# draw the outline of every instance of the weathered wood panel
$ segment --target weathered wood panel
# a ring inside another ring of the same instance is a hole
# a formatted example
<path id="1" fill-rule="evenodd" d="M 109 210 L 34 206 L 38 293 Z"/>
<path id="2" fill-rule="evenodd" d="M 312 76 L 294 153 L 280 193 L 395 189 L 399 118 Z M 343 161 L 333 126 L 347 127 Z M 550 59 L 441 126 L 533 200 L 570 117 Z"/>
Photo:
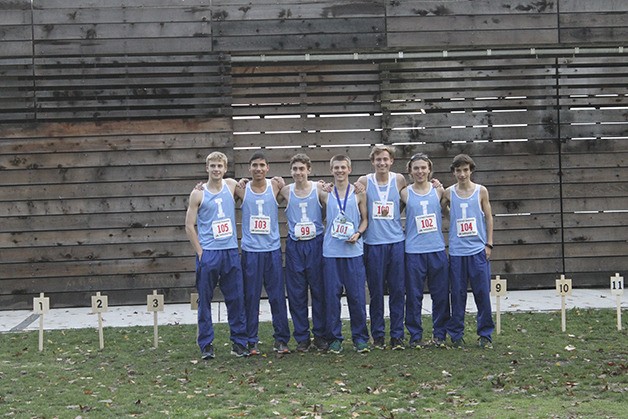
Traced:
<path id="1" fill-rule="evenodd" d="M 368 157 L 371 145 L 387 142 L 399 148 L 393 170 L 404 173 L 406 160 L 417 151 L 427 152 L 435 162 L 436 176 L 447 185 L 453 182 L 448 166 L 455 153 L 470 153 L 479 165 L 473 178 L 490 189 L 496 228 L 493 273 L 508 278 L 513 288 L 549 287 L 563 271 L 583 285 L 606 286 L 609 274 L 626 269 L 625 217 L 628 205 L 626 180 L 628 75 L 625 47 L 628 4 L 621 0 L 561 0 L 557 2 L 507 0 L 443 1 L 229 0 L 33 0 L 0 1 L 0 225 L 0 308 L 29 307 L 32 296 L 41 291 L 53 293 L 55 305 L 88 305 L 90 292 L 105 291 L 114 304 L 142 301 L 153 288 L 160 288 L 170 301 L 185 301 L 193 283 L 193 256 L 182 225 L 189 189 L 206 176 L 202 163 L 209 150 L 222 150 L 230 157 L 229 176 L 248 176 L 248 159 L 254 149 L 263 148 L 272 165 L 271 172 L 289 178 L 288 159 L 297 152 L 306 152 L 313 158 L 313 178 L 331 179 L 328 160 L 335 153 L 345 153 L 353 158 L 353 179 L 373 170 Z M 574 46 L 573 50 L 535 55 L 534 48 Z M 447 58 L 447 51 L 465 52 L 478 58 Z M 410 58 L 413 52 L 434 53 L 434 58 Z M 513 48 L 520 51 L 509 59 L 499 54 Z M 286 234 L 285 217 L 281 213 L 280 232 Z M 607 47 L 607 56 L 588 47 Z"/>
<path id="2" fill-rule="evenodd" d="M 216 120 L 185 120 L 91 123 L 61 123 L 0 126 L 0 167 L 3 173 L 0 183 L 0 251 L 3 255 L 0 265 L 2 284 L 0 298 L 7 308 L 28 306 L 33 294 L 44 292 L 51 294 L 57 304 L 85 304 L 69 298 L 73 291 L 77 299 L 96 289 L 117 298 L 116 304 L 142 301 L 137 296 L 158 288 L 181 300 L 194 285 L 193 252 L 184 232 L 184 219 L 189 193 L 198 180 L 205 179 L 204 158 L 212 150 L 222 150 L 233 160 L 231 118 Z"/>
<path id="3" fill-rule="evenodd" d="M 580 45 L 583 41 L 589 44 L 605 44 L 614 42 L 619 39 L 628 39 L 628 31 L 626 24 L 628 13 L 626 2 L 619 0 L 599 0 L 592 3 L 582 0 L 560 0 L 559 27 L 560 43 Z"/>
<path id="4" fill-rule="evenodd" d="M 464 60 L 423 61 L 389 64 L 383 64 L 382 102 L 384 127 L 383 136 L 384 141 L 407 143 L 453 141 L 497 141 L 555 139 L 557 114 L 553 109 L 556 81 L 553 59 L 504 59 L 490 61 Z"/>
<path id="5" fill-rule="evenodd" d="M 565 261 L 566 269 L 581 285 L 602 284 L 616 271 L 625 271 L 628 267 L 628 223 L 628 181 L 626 177 L 628 170 L 628 130 L 622 139 L 613 140 L 607 139 L 569 141 L 563 149 L 565 244 Z"/>
<path id="6" fill-rule="evenodd" d="M 0 123 L 11 122 L 17 122 L 33 120 L 35 116 L 34 110 L 35 106 L 33 88 L 33 77 L 32 54 L 33 43 L 32 30 L 32 18 L 30 8 L 30 2 L 25 0 L 17 0 L 13 1 L 0 1 Z"/>
<path id="7" fill-rule="evenodd" d="M 227 55 L 211 53 L 211 24 L 209 2 L 160 2 L 148 4 L 140 1 L 104 3 L 95 5 L 91 2 L 35 1 L 33 5 L 34 65 L 38 120 L 51 121 L 142 119 L 226 116 L 230 115 L 229 72 Z"/>
<path id="8" fill-rule="evenodd" d="M 369 49 L 386 47 L 385 30 L 386 26 L 384 2 L 379 0 L 342 2 L 334 1 L 283 2 L 269 1 L 245 2 L 221 0 L 212 2 L 212 14 L 213 46 L 216 50 L 229 51 L 268 51 L 299 50 L 303 51 Z"/>
<path id="9" fill-rule="evenodd" d="M 454 47 L 515 45 L 524 46 L 543 44 L 554 44 L 558 42 L 557 19 L 556 21 L 557 4 L 553 2 L 521 1 L 508 0 L 497 2 L 488 0 L 478 1 L 409 1 L 388 1 L 386 7 L 387 23 L 387 36 L 388 46 L 392 48 L 435 48 L 445 49 Z"/>

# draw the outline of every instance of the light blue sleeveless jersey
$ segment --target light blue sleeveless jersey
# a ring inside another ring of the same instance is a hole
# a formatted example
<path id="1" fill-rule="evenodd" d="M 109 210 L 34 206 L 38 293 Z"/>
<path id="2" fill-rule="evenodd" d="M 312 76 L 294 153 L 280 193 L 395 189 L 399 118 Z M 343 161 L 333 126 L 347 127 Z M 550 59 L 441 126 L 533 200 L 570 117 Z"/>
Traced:
<path id="1" fill-rule="evenodd" d="M 457 195 L 455 185 L 451 190 L 450 215 L 449 246 L 449 254 L 452 256 L 469 256 L 477 254 L 485 248 L 487 234 L 486 231 L 486 224 L 480 201 L 480 185 L 476 183 L 476 188 L 470 197 L 466 198 L 462 198 Z M 465 235 L 470 231 L 474 230 L 478 233 L 474 235 Z"/>
<path id="2" fill-rule="evenodd" d="M 400 242 L 404 240 L 404 232 L 401 224 L 400 207 L 400 196 L 396 180 L 396 173 L 390 172 L 388 185 L 378 185 L 373 173 L 367 176 L 367 186 L 366 190 L 367 198 L 367 207 L 369 224 L 364 236 L 364 242 L 369 245 L 390 244 Z M 393 219 L 380 219 L 374 218 L 373 203 L 381 200 L 380 193 L 385 194 L 387 188 L 389 188 L 387 200 L 394 203 Z"/>
<path id="3" fill-rule="evenodd" d="M 252 191 L 249 182 L 246 187 L 244 198 L 242 204 L 242 233 L 241 248 L 246 251 L 253 252 L 267 252 L 276 250 L 281 248 L 278 220 L 278 206 L 276 198 L 273 191 L 271 181 L 267 179 L 265 192 L 259 194 Z M 268 223 L 269 234 L 256 234 L 251 232 L 251 217 L 269 217 Z"/>
<path id="4" fill-rule="evenodd" d="M 288 223 L 289 234 L 290 238 L 296 241 L 301 239 L 295 234 L 295 226 L 298 224 L 306 226 L 310 223 L 313 223 L 315 228 L 315 235 L 311 239 L 324 233 L 324 228 L 322 216 L 322 206 L 318 198 L 317 188 L 316 183 L 310 181 L 311 187 L 311 191 L 309 195 L 305 197 L 299 197 L 294 192 L 295 184 L 289 185 L 290 193 L 288 203 L 285 210 Z"/>
<path id="5" fill-rule="evenodd" d="M 350 244 L 343 240 L 337 239 L 332 237 L 332 229 L 333 221 L 340 212 L 340 207 L 332 190 L 327 199 L 326 214 L 326 223 L 325 234 L 323 244 L 323 256 L 330 258 L 351 258 L 363 255 L 363 240 L 361 236 L 356 243 Z M 349 187 L 351 188 L 347 201 L 345 213 L 348 219 L 352 220 L 356 232 L 361 221 L 360 213 L 353 187 Z M 344 200 L 344 196 L 340 196 L 341 202 Z"/>
<path id="6" fill-rule="evenodd" d="M 406 209 L 406 233 L 405 252 L 412 254 L 431 253 L 445 250 L 445 244 L 442 232 L 442 215 L 440 201 L 436 190 L 430 184 L 430 189 L 428 193 L 424 195 L 415 192 L 411 185 L 407 187 L 408 195 Z"/>
<path id="7" fill-rule="evenodd" d="M 202 249 L 211 250 L 238 249 L 235 215 L 235 200 L 224 179 L 222 182 L 222 189 L 217 193 L 210 192 L 204 184 L 203 189 L 203 198 L 200 206 L 198 210 L 197 222 L 198 238 Z M 226 219 L 230 220 L 230 226 L 232 230 L 232 234 L 228 237 L 216 239 L 212 228 L 213 222 Z"/>

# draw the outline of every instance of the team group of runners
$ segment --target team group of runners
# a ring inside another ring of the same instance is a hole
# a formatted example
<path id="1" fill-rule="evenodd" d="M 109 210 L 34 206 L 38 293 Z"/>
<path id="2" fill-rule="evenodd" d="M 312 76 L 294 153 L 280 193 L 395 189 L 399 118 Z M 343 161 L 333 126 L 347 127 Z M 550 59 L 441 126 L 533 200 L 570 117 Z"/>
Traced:
<path id="1" fill-rule="evenodd" d="M 426 154 L 416 153 L 406 165 L 411 181 L 407 186 L 405 176 L 391 171 L 395 150 L 389 146 L 375 146 L 369 155 L 375 172 L 360 177 L 355 184 L 350 184 L 351 160 L 347 155 L 335 155 L 330 161 L 332 184 L 310 181 L 311 161 L 306 154 L 297 154 L 289 161 L 293 183 L 287 185 L 280 177 L 268 178 L 269 164 L 261 152 L 254 153 L 249 162 L 250 178 L 248 182 L 225 178 L 228 162 L 224 153 L 212 152 L 206 159 L 207 181 L 191 192 L 186 218 L 186 233 L 196 252 L 196 286 L 199 296 L 197 340 L 203 359 L 215 358 L 211 303 L 215 287 L 220 286 L 227 308 L 233 354 L 240 357 L 260 354 L 258 331 L 260 298 L 264 286 L 271 310 L 275 353 L 289 354 L 290 330 L 288 316 L 289 306 L 297 352 L 307 352 L 312 346 L 319 350 L 340 353 L 343 349 L 341 298 L 344 292 L 348 305 L 353 346 L 358 353 L 369 352 L 371 348 L 400 350 L 431 345 L 445 347 L 447 334 L 453 347 L 463 346 L 467 286 L 470 282 L 477 310 L 478 346 L 491 349 L 493 328 L 490 298 L 490 256 L 493 245 L 493 221 L 487 188 L 470 180 L 476 165 L 468 155 L 460 154 L 454 158 L 450 169 L 457 182 L 446 189 L 432 177 L 432 162 Z M 433 337 L 424 341 L 421 317 L 424 286 L 426 282 L 432 299 Z M 279 206 L 284 201 L 289 235 L 285 243 L 285 280 L 278 219 Z M 241 253 L 238 249 L 235 212 L 237 201 L 242 203 Z M 449 256 L 445 250 L 441 207 L 449 216 Z M 387 346 L 384 319 L 386 290 L 389 296 L 389 340 Z M 370 333 L 367 325 L 366 286 L 369 292 Z M 404 208 L 406 217 L 405 230 L 401 218 Z M 311 328 L 308 303 L 311 299 Z M 405 328 L 410 336 L 406 345 Z"/>

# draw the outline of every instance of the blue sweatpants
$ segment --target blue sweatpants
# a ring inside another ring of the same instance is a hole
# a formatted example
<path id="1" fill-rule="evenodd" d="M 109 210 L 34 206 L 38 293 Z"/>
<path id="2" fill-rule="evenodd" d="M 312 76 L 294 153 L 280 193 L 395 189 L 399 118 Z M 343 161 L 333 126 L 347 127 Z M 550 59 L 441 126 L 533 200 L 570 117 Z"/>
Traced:
<path id="1" fill-rule="evenodd" d="M 323 257 L 323 262 L 326 302 L 326 337 L 328 341 L 343 340 L 341 316 L 341 298 L 344 290 L 346 294 L 350 317 L 350 322 L 353 344 L 368 342 L 369 337 L 366 323 L 365 272 L 362 256 L 350 258 L 331 258 Z"/>
<path id="2" fill-rule="evenodd" d="M 235 343 L 246 345 L 246 320 L 244 306 L 243 280 L 241 266 L 240 256 L 237 249 L 229 249 L 225 250 L 204 250 L 200 259 L 196 257 L 196 288 L 199 294 L 198 313 L 198 332 L 197 341 L 201 350 L 207 345 L 214 341 L 214 331 L 211 310 L 211 304 L 215 288 L 218 284 L 224 297 L 227 308 L 228 321 L 230 329 L 230 338 Z"/>
<path id="3" fill-rule="evenodd" d="M 310 327 L 308 312 L 308 290 L 311 296 L 312 314 L 312 332 L 315 337 L 324 337 L 325 331 L 325 305 L 324 286 L 322 274 L 322 252 L 323 236 L 319 235 L 313 239 L 305 241 L 296 241 L 288 237 L 286 241 L 286 284 L 289 306 L 294 328 L 293 336 L 298 343 L 310 339 Z"/>
<path id="4" fill-rule="evenodd" d="M 433 338 L 445 340 L 447 331 L 447 324 L 450 319 L 449 286 L 449 270 L 447 255 L 444 251 L 419 254 L 406 254 L 406 327 L 410 335 L 410 341 L 421 341 L 423 336 L 422 320 L 421 316 L 425 282 L 427 281 L 432 303 Z"/>
<path id="5" fill-rule="evenodd" d="M 404 335 L 405 278 L 404 260 L 405 248 L 405 241 L 396 243 L 376 245 L 364 245 L 364 257 L 370 300 L 369 309 L 371 325 L 371 334 L 374 339 L 385 337 L 384 304 L 384 298 L 385 288 L 388 288 L 389 298 L 390 324 L 390 334 L 391 338 L 403 339 Z"/>
<path id="6" fill-rule="evenodd" d="M 256 252 L 242 251 L 242 262 L 244 282 L 244 294 L 248 343 L 253 344 L 258 343 L 259 313 L 260 300 L 263 286 L 266 291 L 270 306 L 274 331 L 273 338 L 282 342 L 289 343 L 290 335 L 287 313 L 281 249 L 268 252 Z"/>
<path id="7" fill-rule="evenodd" d="M 452 313 L 448 328 L 452 340 L 457 340 L 462 338 L 464 334 L 464 322 L 467 294 L 467 284 L 470 283 L 477 310 L 477 334 L 492 340 L 491 336 L 494 329 L 494 324 L 492 317 L 490 295 L 490 263 L 486 257 L 486 252 L 483 250 L 477 254 L 469 256 L 450 256 L 451 305 Z"/>

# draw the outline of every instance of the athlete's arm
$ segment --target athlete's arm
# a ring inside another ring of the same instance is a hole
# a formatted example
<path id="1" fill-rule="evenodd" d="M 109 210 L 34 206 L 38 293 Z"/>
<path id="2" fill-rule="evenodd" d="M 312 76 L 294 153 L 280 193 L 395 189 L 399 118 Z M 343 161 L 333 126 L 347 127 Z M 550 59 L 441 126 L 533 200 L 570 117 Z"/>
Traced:
<path id="1" fill-rule="evenodd" d="M 493 220 L 491 204 L 490 203 L 488 190 L 483 186 L 481 186 L 480 193 L 480 202 L 482 210 L 484 213 L 486 225 L 487 232 L 487 246 L 485 247 L 487 258 L 491 259 L 490 258 L 492 252 L 493 242 Z"/>
<path id="2" fill-rule="evenodd" d="M 277 197 L 278 204 L 284 201 L 287 203 L 289 201 L 290 187 L 289 185 L 286 185 L 281 188 Z"/>
<path id="3" fill-rule="evenodd" d="M 200 258 L 202 255 L 202 248 L 198 239 L 198 235 L 196 227 L 196 223 L 198 214 L 198 210 L 202 201 L 203 192 L 195 188 L 190 195 L 188 208 L 186 213 L 185 224 L 186 234 L 195 251 L 196 255 Z"/>
<path id="4" fill-rule="evenodd" d="M 355 195 L 357 200 L 359 211 L 360 211 L 361 221 L 356 231 L 350 238 L 348 241 L 350 243 L 356 243 L 359 238 L 364 234 L 368 225 L 368 215 L 367 210 L 366 197 L 363 193 L 359 195 Z"/>

